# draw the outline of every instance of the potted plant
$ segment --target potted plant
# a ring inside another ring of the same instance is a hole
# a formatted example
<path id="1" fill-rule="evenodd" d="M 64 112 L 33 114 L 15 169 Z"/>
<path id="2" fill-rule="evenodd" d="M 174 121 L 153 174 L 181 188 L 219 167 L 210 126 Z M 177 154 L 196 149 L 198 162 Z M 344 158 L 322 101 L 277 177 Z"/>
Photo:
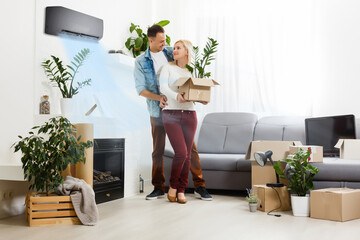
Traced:
<path id="1" fill-rule="evenodd" d="M 69 164 L 73 165 L 79 162 L 85 162 L 85 149 L 93 146 L 92 141 L 80 142 L 81 136 L 77 138 L 75 137 L 76 127 L 71 124 L 69 120 L 63 117 L 55 117 L 52 118 L 42 126 L 36 126 L 29 132 L 30 136 L 24 137 L 18 136 L 21 140 L 18 142 L 14 143 L 15 152 L 21 151 L 22 155 L 21 159 L 24 172 L 24 178 L 28 180 L 30 184 L 29 189 L 37 191 L 44 192 L 48 195 L 52 192 L 56 192 L 59 185 L 63 182 L 62 171 L 66 169 Z M 37 129 L 37 135 L 32 131 Z"/>
<path id="2" fill-rule="evenodd" d="M 126 48 L 132 52 L 134 58 L 135 58 L 141 54 L 145 51 L 146 51 L 149 46 L 149 43 L 147 34 L 143 32 L 139 25 L 136 25 L 132 23 L 129 29 L 130 33 L 136 32 L 137 33 L 137 37 L 133 37 L 133 36 L 129 37 L 125 43 Z M 171 22 L 168 20 L 163 20 L 155 24 L 159 25 L 163 27 L 169 24 Z M 170 37 L 166 34 L 166 43 L 169 47 L 171 41 Z"/>
<path id="3" fill-rule="evenodd" d="M 255 190 L 253 186 L 251 189 L 247 189 L 247 193 L 246 200 L 247 200 L 249 204 L 249 208 L 250 212 L 256 212 L 257 208 L 258 198 L 256 194 L 255 195 Z"/>
<path id="4" fill-rule="evenodd" d="M 47 76 L 54 87 L 58 87 L 61 92 L 63 98 L 61 100 L 61 108 L 62 114 L 66 116 L 69 113 L 71 113 L 71 108 L 72 102 L 69 100 L 78 93 L 79 89 L 85 86 L 90 85 L 92 79 L 88 79 L 81 82 L 77 82 L 77 86 L 74 86 L 74 80 L 80 68 L 90 53 L 90 49 L 85 48 L 80 51 L 73 57 L 73 61 L 71 61 L 71 65 L 64 66 L 62 62 L 58 57 L 51 55 L 51 59 L 46 60 L 42 62 L 42 66 L 44 69 Z"/>
<path id="5" fill-rule="evenodd" d="M 319 169 L 313 166 L 309 163 L 311 152 L 311 146 L 305 152 L 301 147 L 297 153 L 296 153 L 290 158 L 285 159 L 288 165 L 286 169 L 286 175 L 281 169 L 281 165 L 280 161 L 279 161 L 273 165 L 276 172 L 281 178 L 289 180 L 288 190 L 292 191 L 291 197 L 291 201 L 293 213 L 294 216 L 309 216 L 309 196 L 308 191 L 314 189 L 313 180 L 314 176 L 319 172 Z"/>
<path id="6" fill-rule="evenodd" d="M 210 101 L 211 87 L 213 87 L 220 84 L 215 81 L 216 80 L 210 79 L 211 73 L 205 71 L 206 66 L 210 65 L 212 60 L 215 60 L 214 53 L 216 52 L 216 48 L 218 44 L 216 40 L 209 38 L 201 58 L 199 52 L 199 48 L 196 46 L 193 47 L 193 52 L 191 62 L 188 64 L 186 64 L 186 68 L 191 72 L 192 76 L 191 78 L 187 77 L 178 79 L 173 85 L 178 87 L 179 91 L 184 93 L 183 95 L 184 99 L 189 101 L 206 103 Z"/>
<path id="7" fill-rule="evenodd" d="M 208 38 L 208 42 L 203 50 L 202 58 L 200 58 L 199 51 L 199 47 L 194 45 L 193 50 L 194 56 L 192 60 L 191 65 L 186 65 L 187 69 L 192 73 L 195 78 L 210 78 L 211 74 L 210 72 L 205 72 L 205 70 L 206 66 L 210 65 L 212 60 L 215 60 L 214 54 L 215 54 L 217 50 L 216 49 L 218 45 L 218 42 L 212 38 Z"/>

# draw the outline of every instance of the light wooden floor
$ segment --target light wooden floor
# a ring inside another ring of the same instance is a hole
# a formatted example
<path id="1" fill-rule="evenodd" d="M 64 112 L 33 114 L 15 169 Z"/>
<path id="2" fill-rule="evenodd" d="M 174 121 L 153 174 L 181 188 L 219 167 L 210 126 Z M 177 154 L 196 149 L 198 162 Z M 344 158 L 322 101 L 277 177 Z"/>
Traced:
<path id="1" fill-rule="evenodd" d="M 209 202 L 196 199 L 193 194 L 186 194 L 189 202 L 184 205 L 169 202 L 164 198 L 150 201 L 145 199 L 145 193 L 136 196 L 109 202 L 98 205 L 100 216 L 100 222 L 93 227 L 78 225 L 34 227 L 28 227 L 23 215 L 0 220 L 0 240 L 7 240 L 16 239 L 37 240 L 48 239 L 53 240 L 62 239 L 98 239 L 102 240 L 113 239 L 125 240 L 132 239 L 169 239 L 173 240 L 182 239 L 194 239 L 198 240 L 213 239 L 293 239 L 315 239 L 319 240 L 326 239 L 359 239 L 360 231 L 360 220 L 355 220 L 343 223 L 300 217 L 293 217 L 290 212 L 284 212 L 280 218 L 269 216 L 262 212 L 250 213 L 244 197 L 235 196 L 213 195 L 214 200 Z"/>

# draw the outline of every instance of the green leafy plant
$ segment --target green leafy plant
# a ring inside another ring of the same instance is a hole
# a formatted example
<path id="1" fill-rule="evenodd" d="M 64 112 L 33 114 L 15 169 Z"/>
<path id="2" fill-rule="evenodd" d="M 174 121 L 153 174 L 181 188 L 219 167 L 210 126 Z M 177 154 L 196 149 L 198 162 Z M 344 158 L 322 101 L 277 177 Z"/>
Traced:
<path id="1" fill-rule="evenodd" d="M 199 78 L 210 78 L 211 74 L 210 72 L 205 72 L 205 70 L 206 66 L 210 65 L 211 61 L 215 60 L 214 54 L 215 54 L 217 50 L 216 49 L 218 45 L 218 42 L 212 38 L 208 38 L 208 42 L 206 44 L 205 48 L 203 49 L 202 58 L 200 57 L 199 48 L 198 46 L 194 46 L 193 49 L 193 58 L 191 64 L 192 65 L 186 65 L 187 69 L 192 73 L 194 77 Z"/>
<path id="2" fill-rule="evenodd" d="M 288 189 L 299 196 L 305 196 L 308 191 L 314 188 L 313 181 L 314 176 L 319 172 L 319 169 L 311 165 L 309 162 L 312 159 L 310 158 L 311 152 L 310 146 L 306 151 L 300 148 L 298 152 L 294 154 L 292 159 L 285 159 L 290 168 L 288 169 L 286 175 L 281 169 L 281 162 L 279 161 L 273 165 L 276 172 L 281 178 L 289 180 L 289 184 Z"/>
<path id="3" fill-rule="evenodd" d="M 247 189 L 247 193 L 246 200 L 250 203 L 256 203 L 258 202 L 258 198 L 256 194 L 255 195 L 255 190 L 253 186 L 251 189 Z"/>
<path id="4" fill-rule="evenodd" d="M 79 162 L 85 162 L 85 149 L 93 146 L 92 141 L 80 142 L 81 136 L 75 138 L 76 128 L 69 120 L 63 117 L 53 117 L 43 125 L 33 127 L 32 130 L 37 129 L 37 135 L 32 131 L 29 132 L 30 136 L 23 138 L 22 136 L 18 136 L 21 140 L 18 142 L 14 143 L 15 152 L 21 151 L 22 155 L 21 159 L 24 172 L 24 179 L 28 180 L 30 184 L 29 189 L 46 192 L 48 196 L 51 191 L 57 191 L 57 186 L 63 182 L 63 178 L 61 172 L 66 169 L 69 164 L 73 165 Z"/>
<path id="5" fill-rule="evenodd" d="M 71 62 L 72 65 L 66 65 L 70 70 L 69 72 L 67 68 L 65 68 L 62 62 L 58 57 L 51 55 L 52 60 L 50 59 L 46 60 L 42 62 L 42 66 L 44 69 L 47 76 L 52 83 L 54 87 L 58 87 L 62 94 L 63 98 L 71 98 L 78 93 L 79 89 L 87 85 L 90 85 L 91 79 L 86 80 L 81 82 L 78 82 L 78 86 L 74 87 L 73 83 L 77 73 L 90 53 L 90 49 L 84 48 L 76 54 Z"/>
<path id="6" fill-rule="evenodd" d="M 134 58 L 138 56 L 144 52 L 149 46 L 149 43 L 147 34 L 141 29 L 139 25 L 134 25 L 136 24 L 132 23 L 129 29 L 130 33 L 136 32 L 138 36 L 134 37 L 133 36 L 129 37 L 125 43 L 126 48 L 132 52 Z M 168 20 L 163 20 L 155 24 L 159 25 L 163 27 L 169 24 L 171 22 Z M 167 34 L 166 36 L 166 43 L 169 47 L 171 40 L 171 39 Z"/>

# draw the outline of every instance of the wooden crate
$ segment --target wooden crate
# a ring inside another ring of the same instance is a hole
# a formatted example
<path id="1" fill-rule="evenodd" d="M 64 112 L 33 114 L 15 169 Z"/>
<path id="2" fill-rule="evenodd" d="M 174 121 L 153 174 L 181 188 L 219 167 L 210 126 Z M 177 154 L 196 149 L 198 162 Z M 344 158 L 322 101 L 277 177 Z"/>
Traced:
<path id="1" fill-rule="evenodd" d="M 30 227 L 35 226 L 53 225 L 60 224 L 81 224 L 75 212 L 70 196 L 46 196 L 42 194 L 39 196 L 34 196 L 34 194 L 27 194 L 26 199 L 26 219 L 29 223 Z"/>

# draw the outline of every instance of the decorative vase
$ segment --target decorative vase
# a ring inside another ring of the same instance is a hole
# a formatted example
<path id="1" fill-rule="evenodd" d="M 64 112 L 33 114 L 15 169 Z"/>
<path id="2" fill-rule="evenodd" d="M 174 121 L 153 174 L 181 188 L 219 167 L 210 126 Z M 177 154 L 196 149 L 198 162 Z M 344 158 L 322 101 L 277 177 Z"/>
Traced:
<path id="1" fill-rule="evenodd" d="M 249 203 L 249 208 L 250 212 L 256 212 L 257 210 L 257 203 Z"/>
<path id="2" fill-rule="evenodd" d="M 306 196 L 303 196 L 291 195 L 291 202 L 293 214 L 295 216 L 301 216 L 308 217 L 310 214 L 310 198 L 308 193 Z"/>
<path id="3" fill-rule="evenodd" d="M 61 115 L 65 117 L 72 116 L 74 111 L 73 99 L 71 98 L 62 98 L 60 99 Z"/>

